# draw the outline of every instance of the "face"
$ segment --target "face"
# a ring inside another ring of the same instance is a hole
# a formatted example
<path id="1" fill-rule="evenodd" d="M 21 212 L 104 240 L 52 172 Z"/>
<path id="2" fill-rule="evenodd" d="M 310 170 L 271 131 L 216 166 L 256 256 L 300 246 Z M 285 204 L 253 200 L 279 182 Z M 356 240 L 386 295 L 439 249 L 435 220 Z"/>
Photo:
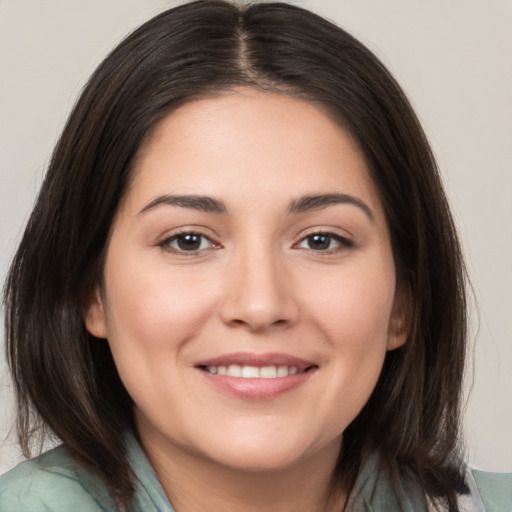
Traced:
<path id="1" fill-rule="evenodd" d="M 404 343 L 405 334 L 399 326 L 403 314 L 385 215 L 364 159 L 349 134 L 314 105 L 288 96 L 243 89 L 223 96 L 191 102 L 170 114 L 158 127 L 139 152 L 133 178 L 114 221 L 106 256 L 103 284 L 84 315 L 90 333 L 107 338 L 122 381 L 134 401 L 136 421 L 142 441 L 173 452 L 175 457 L 191 457 L 238 469 L 275 470 L 301 463 L 309 457 L 326 457 L 338 452 L 344 430 L 366 403 L 378 379 L 386 352 Z"/>

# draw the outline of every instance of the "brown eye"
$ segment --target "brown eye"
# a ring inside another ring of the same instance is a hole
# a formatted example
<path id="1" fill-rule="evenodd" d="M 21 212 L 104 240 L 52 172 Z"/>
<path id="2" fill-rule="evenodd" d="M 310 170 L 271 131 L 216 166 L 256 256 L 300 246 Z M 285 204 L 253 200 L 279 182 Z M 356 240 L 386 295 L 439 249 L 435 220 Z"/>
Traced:
<path id="1" fill-rule="evenodd" d="M 163 241 L 160 245 L 164 248 L 176 252 L 198 252 L 213 247 L 214 243 L 206 236 L 198 233 L 181 233 L 172 236 Z"/>
<path id="2" fill-rule="evenodd" d="M 331 237 L 327 235 L 321 234 L 315 234 L 306 238 L 307 242 L 308 248 L 316 250 L 326 250 L 330 248 L 331 244 Z"/>
<path id="3" fill-rule="evenodd" d="M 194 251 L 200 249 L 202 240 L 202 238 L 200 235 L 192 234 L 188 234 L 184 235 L 176 237 L 176 243 L 179 249 L 187 251 Z"/>
<path id="4" fill-rule="evenodd" d="M 320 252 L 333 251 L 344 248 L 350 247 L 354 244 L 350 240 L 332 233 L 314 233 L 302 239 L 298 245 L 298 247 Z"/>

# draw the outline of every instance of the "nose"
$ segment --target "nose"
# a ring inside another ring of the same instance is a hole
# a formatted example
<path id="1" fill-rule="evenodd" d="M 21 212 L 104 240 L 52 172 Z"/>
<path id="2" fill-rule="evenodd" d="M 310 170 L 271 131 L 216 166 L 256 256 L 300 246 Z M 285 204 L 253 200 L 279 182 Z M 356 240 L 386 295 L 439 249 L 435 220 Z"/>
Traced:
<path id="1" fill-rule="evenodd" d="M 295 296 L 296 292 L 293 280 L 282 257 L 270 250 L 263 250 L 260 246 L 259 250 L 252 250 L 241 251 L 233 257 L 227 269 L 225 283 L 225 293 L 221 313 L 222 319 L 227 325 L 244 327 L 253 332 L 264 332 L 273 328 L 289 326 L 295 323 L 299 317 L 298 303 Z"/>

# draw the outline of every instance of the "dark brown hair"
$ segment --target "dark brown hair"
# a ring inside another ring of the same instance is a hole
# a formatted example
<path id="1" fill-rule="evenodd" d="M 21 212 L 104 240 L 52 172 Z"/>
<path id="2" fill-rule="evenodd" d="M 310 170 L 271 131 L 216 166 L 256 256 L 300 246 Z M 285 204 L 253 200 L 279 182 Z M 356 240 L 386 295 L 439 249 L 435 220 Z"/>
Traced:
<path id="1" fill-rule="evenodd" d="M 465 272 L 455 230 L 432 153 L 418 121 L 401 89 L 376 57 L 352 36 L 324 19 L 301 8 L 279 3 L 256 3 L 243 8 L 221 0 L 202 0 L 185 4 L 158 15 L 126 38 L 100 65 L 81 94 L 52 157 L 42 188 L 9 272 L 5 288 L 7 352 L 17 394 L 19 439 L 26 454 L 37 431 L 51 432 L 63 441 L 76 459 L 103 478 L 121 503 L 127 503 L 134 490 L 121 433 L 133 426 L 132 403 L 117 374 L 107 343 L 96 340 L 86 331 L 81 313 L 94 285 L 99 282 L 111 223 L 127 184 L 136 152 L 157 122 L 182 103 L 244 85 L 297 96 L 318 103 L 351 132 L 364 154 L 387 214 L 398 276 L 411 290 L 410 336 L 404 346 L 387 354 L 381 377 L 368 403 L 346 431 L 338 465 L 339 481 L 348 488 L 353 485 L 363 450 L 369 446 L 380 449 L 391 475 L 411 478 L 427 496 L 443 499 L 452 511 L 457 510 L 456 493 L 465 490 L 458 451 L 460 401 L 466 338 Z"/>

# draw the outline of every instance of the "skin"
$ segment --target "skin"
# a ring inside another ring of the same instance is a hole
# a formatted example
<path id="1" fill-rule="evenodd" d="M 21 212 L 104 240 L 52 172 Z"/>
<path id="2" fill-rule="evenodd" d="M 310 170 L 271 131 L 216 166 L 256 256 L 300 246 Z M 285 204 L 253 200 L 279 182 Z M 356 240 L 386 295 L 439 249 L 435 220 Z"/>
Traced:
<path id="1" fill-rule="evenodd" d="M 344 430 L 366 403 L 380 374 L 385 353 L 405 343 L 404 319 L 406 299 L 397 283 L 388 229 L 380 200 L 363 157 L 348 133 L 313 104 L 287 96 L 244 89 L 185 104 L 162 121 L 140 150 L 131 182 L 113 224 L 106 257 L 103 283 L 84 314 L 88 331 L 100 338 L 107 338 L 123 383 L 134 400 L 136 421 L 141 443 L 176 511 L 314 511 L 339 510 L 343 495 L 333 495 L 329 487 Z M 292 389 L 269 396 L 248 397 L 214 386 L 208 374 L 197 367 L 198 362 L 231 353 L 260 354 L 278 353 L 297 357 L 314 364 L 308 378 Z M 346 194 L 361 203 L 339 203 L 290 213 L 290 205 L 303 195 Z M 157 203 L 162 195 L 207 196 L 223 202 L 224 212 L 201 211 L 186 205 Z M 194 250 L 182 250 L 185 233 L 201 235 Z M 324 233 L 320 246 L 311 236 Z"/>

